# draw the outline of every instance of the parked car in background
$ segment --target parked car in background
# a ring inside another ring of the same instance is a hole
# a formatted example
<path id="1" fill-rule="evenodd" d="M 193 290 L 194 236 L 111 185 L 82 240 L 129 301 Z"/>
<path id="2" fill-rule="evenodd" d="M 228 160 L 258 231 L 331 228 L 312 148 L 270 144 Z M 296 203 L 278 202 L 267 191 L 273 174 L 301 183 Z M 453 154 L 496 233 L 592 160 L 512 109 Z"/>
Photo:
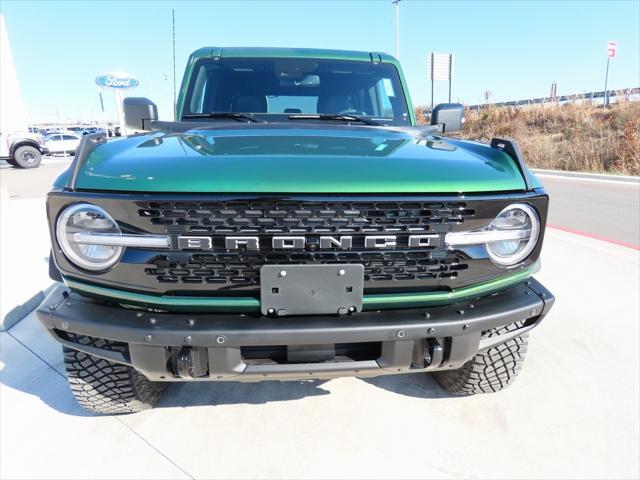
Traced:
<path id="1" fill-rule="evenodd" d="M 48 153 L 43 136 L 38 133 L 34 133 L 27 131 L 13 131 L 5 132 L 0 130 L 0 159 L 5 161 L 14 166 L 20 168 L 35 168 L 40 165 L 42 155 Z"/>
<path id="2" fill-rule="evenodd" d="M 74 154 L 80 142 L 82 136 L 74 133 L 66 132 L 49 135 L 45 137 L 45 145 L 51 154 L 60 153 L 65 153 Z"/>

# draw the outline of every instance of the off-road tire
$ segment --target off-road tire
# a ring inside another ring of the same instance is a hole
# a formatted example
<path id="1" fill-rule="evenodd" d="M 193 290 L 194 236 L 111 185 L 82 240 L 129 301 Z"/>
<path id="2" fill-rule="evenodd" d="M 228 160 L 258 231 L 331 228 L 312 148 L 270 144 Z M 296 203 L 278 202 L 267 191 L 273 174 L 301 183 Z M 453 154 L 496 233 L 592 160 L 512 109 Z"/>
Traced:
<path id="1" fill-rule="evenodd" d="M 26 145 L 17 148 L 14 153 L 14 160 L 17 167 L 24 168 L 35 168 L 39 166 L 42 158 L 41 153 L 38 149 L 32 146 Z"/>
<path id="2" fill-rule="evenodd" d="M 528 334 L 523 334 L 504 343 L 479 352 L 459 369 L 435 372 L 434 377 L 447 392 L 456 395 L 466 396 L 475 394 L 496 392 L 505 388 L 514 381 L 522 367 L 526 354 L 528 343 Z"/>
<path id="3" fill-rule="evenodd" d="M 63 346 L 64 362 L 70 387 L 78 403 L 85 409 L 94 413 L 105 414 L 124 414 L 133 413 L 152 408 L 159 399 L 166 384 L 150 381 L 130 366 L 112 362 Z M 105 340 L 88 337 L 77 337 L 80 343 L 100 348 L 108 348 L 114 344 Z"/>

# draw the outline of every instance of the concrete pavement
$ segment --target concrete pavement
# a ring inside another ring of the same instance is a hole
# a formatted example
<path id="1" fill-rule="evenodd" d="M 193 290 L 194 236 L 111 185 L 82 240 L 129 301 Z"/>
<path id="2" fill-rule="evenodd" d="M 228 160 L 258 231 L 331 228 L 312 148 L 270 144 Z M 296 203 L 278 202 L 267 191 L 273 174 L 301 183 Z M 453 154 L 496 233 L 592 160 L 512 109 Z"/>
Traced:
<path id="1" fill-rule="evenodd" d="M 466 398 L 449 398 L 428 375 L 404 375 L 365 380 L 346 378 L 329 381 L 199 384 L 172 384 L 156 409 L 124 417 L 96 417 L 86 414 L 76 404 L 66 384 L 59 346 L 49 339 L 31 314 L 0 338 L 0 478 L 426 478 L 637 478 L 640 474 L 638 455 L 640 432 L 638 405 L 640 401 L 639 328 L 640 252 L 553 230 L 547 234 L 543 255 L 543 271 L 537 277 L 558 296 L 556 306 L 532 336 L 527 362 L 518 382 L 502 393 Z M 18 251 L 3 268 L 15 272 L 11 280 L 29 290 L 43 275 L 14 269 Z M 11 206 L 31 218 L 43 217 L 44 211 L 28 200 L 11 200 Z"/>

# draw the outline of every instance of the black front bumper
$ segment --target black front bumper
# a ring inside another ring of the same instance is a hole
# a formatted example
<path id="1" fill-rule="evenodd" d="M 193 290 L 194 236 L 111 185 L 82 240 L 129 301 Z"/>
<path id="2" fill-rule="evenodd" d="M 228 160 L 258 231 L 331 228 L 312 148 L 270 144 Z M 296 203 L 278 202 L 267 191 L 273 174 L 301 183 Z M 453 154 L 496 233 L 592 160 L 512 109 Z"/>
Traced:
<path id="1" fill-rule="evenodd" d="M 66 346 L 116 362 L 131 365 L 152 380 L 167 381 L 190 380 L 236 380 L 251 381 L 271 379 L 331 378 L 339 376 L 363 376 L 459 368 L 478 351 L 502 343 L 535 327 L 554 304 L 554 296 L 533 278 L 525 283 L 473 301 L 437 307 L 362 312 L 351 315 L 299 316 L 272 318 L 256 314 L 202 314 L 142 312 L 89 299 L 60 286 L 54 289 L 37 310 L 38 318 L 57 341 Z M 279 351 L 286 352 L 285 358 L 276 359 L 270 354 L 261 359 L 259 352 Z M 115 343 L 108 348 L 98 339 L 106 339 Z"/>

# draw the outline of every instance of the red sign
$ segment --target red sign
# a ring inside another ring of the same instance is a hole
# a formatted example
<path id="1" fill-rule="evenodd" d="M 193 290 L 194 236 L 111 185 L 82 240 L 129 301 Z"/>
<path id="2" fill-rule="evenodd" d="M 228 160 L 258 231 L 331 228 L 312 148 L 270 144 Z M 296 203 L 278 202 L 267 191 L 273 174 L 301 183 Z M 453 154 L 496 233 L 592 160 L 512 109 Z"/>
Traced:
<path id="1" fill-rule="evenodd" d="M 617 42 L 613 41 L 609 41 L 611 42 L 608 42 L 607 50 L 607 54 L 609 58 L 615 58 L 616 56 L 617 46 Z"/>

